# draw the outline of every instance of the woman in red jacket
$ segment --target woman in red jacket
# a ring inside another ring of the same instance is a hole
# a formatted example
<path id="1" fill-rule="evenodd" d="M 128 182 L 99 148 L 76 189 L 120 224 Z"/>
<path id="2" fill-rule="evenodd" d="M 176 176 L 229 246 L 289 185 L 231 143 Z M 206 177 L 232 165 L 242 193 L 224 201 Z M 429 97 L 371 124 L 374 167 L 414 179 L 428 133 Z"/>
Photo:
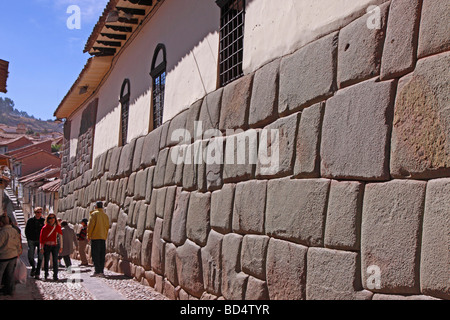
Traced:
<path id="1" fill-rule="evenodd" d="M 44 262 L 45 280 L 47 280 L 49 273 L 48 267 L 50 256 L 52 253 L 53 269 L 53 280 L 58 281 L 58 254 L 63 250 L 62 232 L 61 228 L 57 222 L 55 214 L 49 214 L 46 219 L 44 227 L 41 229 L 40 238 L 40 243 L 41 251 L 44 255 Z M 57 240 L 57 236 L 61 237 L 60 238 L 60 242 L 61 246 L 59 248 Z"/>

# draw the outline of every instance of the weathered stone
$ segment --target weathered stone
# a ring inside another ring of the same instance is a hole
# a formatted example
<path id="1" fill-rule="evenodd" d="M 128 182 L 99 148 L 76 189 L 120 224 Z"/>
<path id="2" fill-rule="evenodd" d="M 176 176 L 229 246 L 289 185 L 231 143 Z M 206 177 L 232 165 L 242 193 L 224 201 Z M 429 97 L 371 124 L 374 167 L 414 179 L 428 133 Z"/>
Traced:
<path id="1" fill-rule="evenodd" d="M 121 155 L 122 147 L 117 147 L 111 150 L 111 158 L 109 166 L 109 171 L 111 175 L 113 178 L 117 178 L 118 176 L 118 171 L 120 159 Z"/>
<path id="2" fill-rule="evenodd" d="M 373 77 L 380 74 L 380 69 L 386 30 L 387 19 L 389 8 L 389 4 L 378 6 L 376 10 L 379 10 L 380 16 L 377 16 L 377 11 L 372 11 L 354 21 L 342 29 L 339 34 L 338 66 L 337 75 L 337 80 L 340 88 L 342 88 Z"/>
<path id="3" fill-rule="evenodd" d="M 170 120 L 166 122 L 161 126 L 161 133 L 160 146 L 160 150 L 164 149 L 164 148 L 168 147 L 167 142 L 168 139 L 167 139 L 170 126 L 171 122 L 171 120 Z"/>
<path id="4" fill-rule="evenodd" d="M 141 264 L 144 268 L 147 271 L 151 269 L 151 261 L 153 242 L 153 232 L 149 230 L 145 230 L 144 233 L 142 242 L 141 253 Z"/>
<path id="5" fill-rule="evenodd" d="M 145 199 L 146 195 L 146 191 L 147 183 L 149 168 L 144 169 L 146 170 L 141 170 L 136 173 L 135 186 L 134 195 L 134 199 L 137 200 Z"/>
<path id="6" fill-rule="evenodd" d="M 132 257 L 131 255 L 132 253 L 132 247 L 135 230 L 134 228 L 127 225 L 125 228 L 125 241 L 124 243 L 125 251 L 123 256 L 124 260 L 131 261 Z"/>
<path id="7" fill-rule="evenodd" d="M 198 127 L 196 138 L 201 139 L 206 131 L 213 129 L 219 130 L 219 125 L 222 101 L 223 88 L 221 88 L 207 95 L 203 100 L 203 101 L 199 116 L 199 122 L 201 123 L 202 131 Z"/>
<path id="8" fill-rule="evenodd" d="M 133 157 L 132 166 L 132 171 L 137 171 L 142 168 L 141 165 L 141 159 L 143 147 L 145 140 L 145 136 L 143 136 L 136 139 L 136 140 Z"/>
<path id="9" fill-rule="evenodd" d="M 188 110 L 183 110 L 183 111 L 179 113 L 174 117 L 172 119 L 169 126 L 167 135 L 166 146 L 171 147 L 184 142 L 185 136 L 185 132 L 186 122 L 188 115 Z"/>
<path id="10" fill-rule="evenodd" d="M 418 34 L 422 1 L 420 0 L 392 0 L 390 8 L 382 59 L 381 70 L 381 79 L 384 80 L 402 76 L 408 73 L 414 69 L 416 61 L 417 52 Z"/>
<path id="11" fill-rule="evenodd" d="M 224 87 L 220 117 L 219 129 L 222 131 L 229 129 L 246 129 L 248 125 L 248 119 L 249 109 L 253 79 L 253 74 L 247 75 L 231 83 Z"/>
<path id="12" fill-rule="evenodd" d="M 313 179 L 291 180 L 289 178 L 269 180 L 267 190 L 267 201 L 265 229 L 267 235 L 311 246 L 323 246 L 323 235 L 325 226 L 326 210 L 330 180 L 322 179 Z"/>
<path id="13" fill-rule="evenodd" d="M 301 245 L 296 244 L 281 240 L 274 239 L 270 239 L 267 252 L 266 276 L 270 300 L 304 300 L 306 288 L 306 257 L 308 248 Z"/>
<path id="14" fill-rule="evenodd" d="M 120 208 L 119 206 L 113 203 L 109 203 L 107 207 L 106 208 L 106 212 L 110 220 L 110 222 L 117 222 Z M 81 219 L 77 220 L 80 221 L 81 221 Z"/>
<path id="15" fill-rule="evenodd" d="M 258 156 L 258 131 L 252 129 L 230 136 L 226 137 L 226 142 L 224 163 L 223 170 L 223 179 L 224 183 L 235 182 L 246 180 L 253 178 Z"/>
<path id="16" fill-rule="evenodd" d="M 162 150 L 159 153 L 157 164 L 154 172 L 153 187 L 155 188 L 159 188 L 164 186 L 164 179 L 167 163 L 167 161 L 169 153 L 169 149 L 167 148 Z"/>
<path id="17" fill-rule="evenodd" d="M 176 185 L 175 180 L 177 172 L 178 167 L 183 165 L 184 157 L 184 149 L 181 149 L 180 146 L 175 146 L 171 148 L 170 147 L 167 158 L 165 172 L 164 181 L 164 185 L 168 186 L 169 185 Z"/>
<path id="18" fill-rule="evenodd" d="M 284 114 L 302 109 L 308 106 L 321 101 L 331 96 L 336 89 L 336 69 L 337 51 L 338 33 L 333 33 L 302 48 L 293 54 L 282 59 L 280 69 L 280 83 L 278 109 L 280 114 Z"/>
<path id="19" fill-rule="evenodd" d="M 206 190 L 211 191 L 216 190 L 221 188 L 223 184 L 222 174 L 224 158 L 224 153 L 225 151 L 224 146 L 225 138 L 221 137 L 217 137 L 210 140 L 206 147 L 204 151 L 204 159 L 206 163 L 205 170 Z"/>
<path id="20" fill-rule="evenodd" d="M 156 167 L 150 167 L 149 169 L 148 167 L 147 182 L 146 188 L 145 199 L 146 203 L 150 203 L 152 195 L 153 190 L 153 186 L 154 168 Z"/>
<path id="21" fill-rule="evenodd" d="M 430 55 L 450 50 L 450 37 L 448 29 L 450 16 L 450 7 L 447 1 L 423 0 L 419 37 L 418 52 L 418 57 L 421 58 Z"/>
<path id="22" fill-rule="evenodd" d="M 248 279 L 246 291 L 245 296 L 245 300 L 269 300 L 269 295 L 267 285 L 265 281 L 249 276 Z"/>
<path id="23" fill-rule="evenodd" d="M 141 160 L 141 167 L 147 167 L 153 165 L 155 165 L 158 158 L 161 135 L 162 127 L 158 127 L 158 128 L 149 133 L 145 138 L 142 149 Z"/>
<path id="24" fill-rule="evenodd" d="M 266 269 L 265 271 L 266 263 L 266 256 L 268 243 L 270 238 L 266 236 L 250 235 L 245 235 L 243 239 L 242 245 L 242 249 L 241 262 L 242 271 L 248 274 L 263 280 L 265 280 L 266 276 Z"/>
<path id="25" fill-rule="evenodd" d="M 280 64 L 281 58 L 266 65 L 256 72 L 254 78 L 249 113 L 249 126 L 254 128 L 263 126 L 271 122 L 276 119 L 278 111 L 278 97 L 279 75 Z"/>
<path id="26" fill-rule="evenodd" d="M 211 196 L 210 192 L 206 193 L 192 192 L 190 196 L 189 205 L 186 224 L 186 234 L 188 238 L 196 243 L 202 247 L 206 245 L 207 238 L 210 230 L 210 200 Z"/>
<path id="27" fill-rule="evenodd" d="M 369 289 L 374 292 L 404 294 L 415 294 L 419 292 L 420 231 L 424 207 L 426 182 L 394 180 L 386 183 L 376 183 L 366 185 L 364 199 L 364 203 L 362 215 L 361 240 L 361 262 L 364 288 Z M 374 288 L 370 271 L 372 266 L 379 268 L 381 279 L 379 286 Z"/>
<path id="28" fill-rule="evenodd" d="M 329 196 L 326 222 L 324 240 L 324 247 L 345 250 L 359 250 L 360 238 L 360 230 L 362 205 L 364 186 L 359 182 L 351 182 L 343 181 L 341 182 L 333 180 L 331 183 Z"/>
<path id="29" fill-rule="evenodd" d="M 139 209 L 137 211 L 135 208 L 135 212 L 134 214 L 136 218 L 136 238 L 142 242 L 145 229 L 147 213 L 147 206 L 144 201 L 140 201 Z"/>
<path id="30" fill-rule="evenodd" d="M 201 164 L 201 154 L 202 156 L 201 149 L 202 141 L 197 141 L 192 144 L 188 145 L 185 150 L 185 154 L 183 172 L 183 188 L 187 190 L 192 191 L 197 189 L 198 169 L 197 167 L 200 162 Z"/>
<path id="31" fill-rule="evenodd" d="M 390 178 L 389 171 L 389 160 L 388 147 L 394 102 L 395 86 L 395 81 L 377 82 L 369 80 L 360 84 L 338 91 L 336 95 L 327 101 L 322 129 L 321 154 L 322 159 L 321 166 L 322 176 L 339 179 L 372 180 L 385 180 Z"/>
<path id="32" fill-rule="evenodd" d="M 196 297 L 201 297 L 204 290 L 202 270 L 201 250 L 199 246 L 189 240 L 186 240 L 185 244 L 181 246 L 176 249 L 177 256 L 176 257 L 176 266 L 178 274 L 178 281 L 181 287 L 190 294 Z"/>
<path id="33" fill-rule="evenodd" d="M 162 230 L 163 226 L 163 220 L 159 218 L 156 219 L 155 228 L 153 234 L 151 262 L 152 269 L 155 273 L 160 275 L 164 275 L 164 271 L 165 245 L 165 241 L 161 237 Z"/>
<path id="34" fill-rule="evenodd" d="M 300 116 L 300 112 L 295 114 L 278 120 L 264 128 L 265 133 L 271 136 L 270 143 L 262 143 L 268 141 L 268 137 L 264 137 L 264 133 L 260 135 L 261 142 L 258 152 L 258 162 L 256 168 L 256 175 L 258 178 L 263 177 L 280 177 L 293 174 L 294 160 L 295 140 L 297 132 L 297 128 Z M 265 161 L 265 159 L 270 159 L 276 161 Z M 275 158 L 270 158 L 269 154 L 274 157 Z M 270 144 L 270 152 L 268 147 Z M 275 136 L 272 135 L 275 132 Z M 275 137 L 275 141 L 272 139 Z"/>
<path id="35" fill-rule="evenodd" d="M 172 220 L 171 233 L 170 238 L 173 243 L 178 246 L 182 245 L 185 241 L 187 237 L 186 234 L 186 225 L 190 195 L 190 192 L 181 191 L 177 190 L 177 196 L 173 213 Z"/>
<path id="36" fill-rule="evenodd" d="M 415 71 L 401 79 L 398 86 L 393 125 L 391 153 L 391 175 L 395 178 L 409 178 L 426 179 L 450 175 L 450 111 L 449 107 L 450 85 L 448 74 L 450 67 L 450 53 L 447 52 L 424 59 L 418 61 Z"/>
<path id="37" fill-rule="evenodd" d="M 425 210 L 423 224 L 422 245 L 421 252 L 420 271 L 421 293 L 437 297 L 443 299 L 450 299 L 449 264 L 449 248 L 450 212 L 449 200 L 450 198 L 450 178 L 429 181 L 427 187 L 425 205 Z"/>
<path id="38" fill-rule="evenodd" d="M 160 188 L 162 189 L 158 189 L 154 190 L 154 193 L 156 193 L 156 209 L 155 207 L 157 217 L 162 218 L 164 217 L 164 213 L 166 200 L 167 188 Z"/>
<path id="39" fill-rule="evenodd" d="M 114 247 L 116 252 L 123 256 L 126 256 L 125 241 L 125 231 L 127 219 L 127 217 L 126 213 L 122 210 L 120 210 L 117 225 L 115 237 L 115 245 Z"/>
<path id="40" fill-rule="evenodd" d="M 178 278 L 176 266 L 176 246 L 172 243 L 166 243 L 165 254 L 165 276 L 173 285 L 177 286 L 178 284 Z"/>
<path id="41" fill-rule="evenodd" d="M 164 208 L 164 223 L 162 233 L 162 239 L 169 242 L 171 241 L 170 235 L 171 237 L 172 214 L 173 216 L 174 207 L 177 194 L 178 191 L 181 192 L 181 188 L 178 188 L 174 186 L 175 187 L 168 187 L 166 193 Z"/>
<path id="42" fill-rule="evenodd" d="M 237 184 L 234 203 L 232 228 L 234 232 L 243 234 L 250 233 L 264 234 L 264 220 L 266 200 L 267 181 L 251 180 L 253 181 L 244 182 Z"/>
<path id="43" fill-rule="evenodd" d="M 303 110 L 301 116 L 296 139 L 296 152 L 294 168 L 294 174 L 296 177 L 307 178 L 316 178 L 320 177 L 320 148 L 321 128 L 325 106 L 325 103 L 319 103 Z"/>
<path id="44" fill-rule="evenodd" d="M 439 299 L 428 296 L 422 295 L 412 295 L 408 296 L 396 295 L 376 294 L 374 294 L 372 300 L 393 300 L 397 301 L 402 300 L 439 300 Z"/>
<path id="45" fill-rule="evenodd" d="M 203 101 L 203 99 L 200 99 L 191 105 L 188 111 L 188 114 L 186 120 L 186 128 L 185 143 L 189 144 L 193 142 L 195 138 L 196 139 L 201 139 L 202 137 L 202 132 L 199 132 L 197 137 L 197 132 L 195 131 L 196 123 L 199 120 L 199 116 Z"/>
<path id="46" fill-rule="evenodd" d="M 200 144 L 200 148 L 198 151 L 198 161 L 199 159 L 197 166 L 197 190 L 201 192 L 206 192 L 207 190 L 206 175 L 206 166 L 205 155 L 207 150 L 208 140 L 201 140 L 203 141 L 198 141 Z"/>
<path id="47" fill-rule="evenodd" d="M 222 284 L 221 288 L 223 297 L 228 300 L 243 300 L 245 293 L 245 287 L 248 277 L 249 276 L 240 271 L 240 261 L 242 236 L 232 233 L 231 233 L 224 236 L 222 242 Z"/>
<path id="48" fill-rule="evenodd" d="M 136 177 L 137 172 L 133 172 L 128 178 L 128 182 L 126 191 L 126 195 L 132 197 L 134 196 L 135 183 Z"/>
<path id="49" fill-rule="evenodd" d="M 141 261 L 141 253 L 142 245 L 141 241 L 137 238 L 137 232 L 135 231 L 132 239 L 131 246 L 130 259 L 133 264 L 138 265 Z"/>
<path id="50" fill-rule="evenodd" d="M 202 262 L 203 278 L 205 289 L 208 292 L 218 296 L 222 295 L 221 294 L 222 270 L 221 254 L 222 256 L 222 245 L 223 235 L 220 234 L 212 230 L 209 234 L 207 244 L 204 248 L 201 249 Z"/>
<path id="51" fill-rule="evenodd" d="M 119 165 L 117 173 L 119 177 L 129 176 L 131 174 L 132 170 L 133 159 L 134 151 L 136 141 L 134 138 L 131 142 L 126 145 L 122 147 L 122 150 L 120 158 Z"/>
<path id="52" fill-rule="evenodd" d="M 212 193 L 211 200 L 211 228 L 215 230 L 224 234 L 231 232 L 232 217 L 233 211 L 233 207 L 235 184 L 225 184 L 221 190 L 215 191 Z"/>
<path id="53" fill-rule="evenodd" d="M 309 248 L 307 255 L 307 260 L 306 297 L 307 300 L 367 300 L 372 297 L 372 293 L 366 290 L 362 291 L 360 266 L 357 252 L 348 252 L 337 250 L 333 250 L 321 248 Z"/>

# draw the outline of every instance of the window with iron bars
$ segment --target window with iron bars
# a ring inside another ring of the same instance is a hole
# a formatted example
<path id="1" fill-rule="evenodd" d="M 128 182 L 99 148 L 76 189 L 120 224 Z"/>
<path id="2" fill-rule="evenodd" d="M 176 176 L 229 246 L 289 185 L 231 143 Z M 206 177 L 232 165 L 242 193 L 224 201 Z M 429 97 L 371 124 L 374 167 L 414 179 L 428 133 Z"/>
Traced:
<path id="1" fill-rule="evenodd" d="M 240 77 L 243 75 L 242 65 L 243 57 L 244 20 L 245 16 L 245 0 L 217 0 L 216 2 L 221 8 L 220 39 L 219 66 L 220 72 L 219 76 L 220 86 L 222 87 Z"/>
<path id="2" fill-rule="evenodd" d="M 125 79 L 122 85 L 120 97 L 121 109 L 121 135 L 120 139 L 121 145 L 122 146 L 126 145 L 127 141 L 128 123 L 129 112 L 130 96 L 130 83 L 129 79 Z"/>
<path id="3" fill-rule="evenodd" d="M 153 130 L 162 125 L 163 121 L 164 101 L 165 90 L 166 76 L 166 50 L 164 44 L 158 44 L 155 50 L 152 62 L 152 69 L 150 73 L 153 80 L 152 87 L 152 94 L 153 116 Z M 156 62 L 161 52 L 162 54 L 162 61 L 156 66 Z"/>

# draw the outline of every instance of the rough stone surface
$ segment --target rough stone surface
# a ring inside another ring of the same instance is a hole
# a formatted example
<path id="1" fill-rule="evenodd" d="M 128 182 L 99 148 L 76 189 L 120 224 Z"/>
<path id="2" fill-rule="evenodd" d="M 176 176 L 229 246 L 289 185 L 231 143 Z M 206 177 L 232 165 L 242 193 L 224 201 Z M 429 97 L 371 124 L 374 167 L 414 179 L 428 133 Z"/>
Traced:
<path id="1" fill-rule="evenodd" d="M 339 42 L 338 63 L 337 80 L 340 88 L 342 88 L 373 77 L 379 75 L 380 69 L 386 30 L 386 25 L 389 8 L 389 4 L 385 4 L 379 7 L 381 20 L 377 22 L 377 11 L 370 12 L 354 21 L 342 29 L 339 34 Z"/>
<path id="2" fill-rule="evenodd" d="M 240 181 L 251 179 L 254 175 L 258 156 L 258 132 L 252 129 L 247 131 L 226 137 L 226 142 L 224 163 L 223 170 L 223 179 L 224 183 Z"/>
<path id="3" fill-rule="evenodd" d="M 278 59 L 266 65 L 256 72 L 254 77 L 250 107 L 249 112 L 249 126 L 252 128 L 265 125 L 276 119 L 278 111 L 278 100 L 279 78 L 279 72 L 281 59 Z"/>
<path id="4" fill-rule="evenodd" d="M 258 161 L 256 168 L 256 177 L 279 177 L 293 174 L 294 160 L 295 140 L 297 132 L 297 128 L 300 116 L 300 112 L 280 119 L 265 127 L 264 130 L 266 134 L 271 136 L 271 143 L 269 144 L 260 143 L 258 153 L 259 154 Z M 271 155 L 275 154 L 274 159 L 276 161 L 262 161 L 265 159 L 270 158 L 269 154 Z M 272 141 L 272 132 L 276 133 L 276 140 Z M 260 134 L 261 140 L 264 140 L 264 134 Z M 270 153 L 267 147 L 270 145 Z"/>
<path id="5" fill-rule="evenodd" d="M 178 281 L 180 285 L 185 291 L 194 296 L 200 298 L 204 290 L 202 270 L 201 248 L 190 240 L 186 240 L 185 244 L 181 246 L 176 249 L 177 256 L 176 257 L 176 266 L 178 274 Z"/>
<path id="6" fill-rule="evenodd" d="M 418 57 L 421 58 L 429 55 L 450 50 L 450 37 L 448 29 L 450 21 L 450 6 L 447 1 L 423 0 L 422 12 L 420 26 L 418 50 Z"/>
<path id="7" fill-rule="evenodd" d="M 253 300 L 251 301 L 260 300 L 269 300 L 269 295 L 268 291 L 267 284 L 265 281 L 249 276 L 248 278 L 247 287 L 245 295 L 245 300 Z"/>
<path id="8" fill-rule="evenodd" d="M 220 117 L 219 129 L 222 131 L 229 129 L 246 129 L 248 125 L 248 118 L 251 95 L 251 91 L 253 80 L 253 75 L 251 74 L 236 80 L 224 87 Z"/>
<path id="9" fill-rule="evenodd" d="M 302 48 L 295 53 L 282 59 L 280 69 L 280 84 L 278 108 L 279 113 L 283 114 L 298 110 L 325 99 L 333 94 L 336 89 L 336 85 L 335 81 L 336 75 L 336 65 L 337 53 L 338 33 L 333 33 Z"/>
<path id="10" fill-rule="evenodd" d="M 242 250 L 241 261 L 242 271 L 248 274 L 260 279 L 265 280 L 266 274 L 265 269 L 267 248 L 270 238 L 266 236 L 250 235 L 245 235 L 243 239 L 242 246 Z"/>
<path id="11" fill-rule="evenodd" d="M 151 268 L 151 259 L 153 243 L 153 232 L 149 230 L 145 230 L 144 232 L 141 250 L 141 264 L 143 268 L 148 272 Z"/>
<path id="12" fill-rule="evenodd" d="M 128 176 L 131 174 L 132 170 L 133 158 L 136 140 L 134 138 L 131 142 L 122 147 L 122 150 L 120 158 L 118 170 L 117 172 L 118 176 L 123 177 Z"/>
<path id="13" fill-rule="evenodd" d="M 349 252 L 337 250 L 333 250 L 322 248 L 309 248 L 307 255 L 307 260 L 306 300 L 366 300 L 372 298 L 372 293 L 366 290 L 362 291 L 360 266 L 357 252 Z"/>
<path id="14" fill-rule="evenodd" d="M 203 100 L 199 116 L 199 122 L 201 122 L 202 130 L 198 131 L 201 132 L 201 138 L 205 132 L 211 129 L 215 129 L 218 130 L 219 128 L 220 115 L 221 111 L 223 87 L 207 95 Z M 200 138 L 200 136 L 196 137 Z"/>
<path id="15" fill-rule="evenodd" d="M 267 235 L 311 246 L 322 246 L 325 223 L 326 207 L 327 203 L 330 180 L 322 179 L 313 179 L 291 180 L 289 178 L 269 180 L 267 190 L 266 226 L 265 227 Z"/>
<path id="16" fill-rule="evenodd" d="M 361 238 L 361 251 L 362 279 L 364 288 L 375 292 L 405 294 L 419 294 L 419 270 L 420 248 L 420 238 L 425 196 L 426 182 L 418 181 L 410 181 L 394 180 L 384 183 L 366 184 L 362 217 Z M 381 280 L 379 288 L 370 288 L 372 285 L 369 271 L 371 266 L 376 266 L 380 269 Z"/>
<path id="17" fill-rule="evenodd" d="M 230 300 L 243 300 L 245 293 L 245 286 L 249 276 L 240 271 L 240 258 L 241 252 L 242 236 L 233 233 L 229 233 L 223 237 L 222 244 L 222 294 L 225 299 Z"/>
<path id="18" fill-rule="evenodd" d="M 134 199 L 137 200 L 145 199 L 146 193 L 147 182 L 149 169 L 147 168 L 148 169 L 138 171 L 136 174 L 135 185 L 134 195 Z"/>
<path id="19" fill-rule="evenodd" d="M 392 136 L 391 159 L 391 173 L 394 178 L 429 178 L 450 176 L 450 111 L 449 107 L 450 81 L 448 74 L 450 67 L 450 54 L 449 52 L 419 60 L 414 73 L 406 76 L 400 80 L 397 92 Z"/>
<path id="20" fill-rule="evenodd" d="M 202 162 L 198 161 L 201 160 L 201 149 L 202 141 L 198 140 L 192 144 L 188 145 L 185 150 L 185 154 L 184 163 L 182 184 L 184 189 L 191 191 L 195 190 L 197 188 L 198 176 L 198 164 Z"/>
<path id="21" fill-rule="evenodd" d="M 408 73 L 413 70 L 416 62 L 419 24 L 420 20 L 420 15 L 422 4 L 422 0 L 392 0 L 390 8 L 382 59 L 381 70 L 381 79 L 385 80 L 390 78 L 399 77 Z"/>
<path id="22" fill-rule="evenodd" d="M 270 300 L 304 300 L 306 296 L 306 257 L 308 248 L 304 246 L 281 240 L 274 239 L 270 239 L 267 252 L 266 277 Z"/>
<path id="23" fill-rule="evenodd" d="M 330 187 L 324 241 L 325 247 L 344 250 L 359 250 L 360 238 L 360 228 L 364 185 L 359 182 L 341 181 L 332 180 Z"/>
<path id="24" fill-rule="evenodd" d="M 169 147 L 176 145 L 180 143 L 184 143 L 186 122 L 188 115 L 188 110 L 183 110 L 183 111 L 176 115 L 171 121 L 168 129 L 167 136 L 166 145 Z"/>
<path id="25" fill-rule="evenodd" d="M 199 119 L 199 116 L 203 101 L 203 99 L 201 99 L 191 105 L 188 111 L 188 114 L 186 118 L 186 128 L 185 143 L 189 144 L 193 142 L 195 138 L 196 139 L 201 139 L 202 137 L 201 133 L 199 133 L 195 132 L 196 123 Z"/>
<path id="26" fill-rule="evenodd" d="M 142 168 L 141 165 L 141 159 L 143 147 L 145 140 L 145 136 L 143 136 L 136 139 L 132 163 L 132 171 L 137 171 Z"/>
<path id="27" fill-rule="evenodd" d="M 218 296 L 222 295 L 221 294 L 222 270 L 222 263 L 221 259 L 222 253 L 222 245 L 223 235 L 212 230 L 209 234 L 207 244 L 204 248 L 201 249 L 202 262 L 203 278 L 205 289 L 208 292 Z"/>
<path id="28" fill-rule="evenodd" d="M 166 243 L 165 254 L 165 276 L 174 286 L 178 285 L 178 278 L 176 266 L 176 255 L 177 257 L 176 251 L 177 247 L 172 243 Z"/>
<path id="29" fill-rule="evenodd" d="M 155 224 L 155 228 L 153 234 L 151 262 L 152 269 L 155 273 L 160 275 L 164 275 L 164 269 L 165 247 L 165 241 L 161 239 L 161 235 L 163 226 L 163 220 L 157 217 Z"/>
<path id="30" fill-rule="evenodd" d="M 395 90 L 395 84 L 394 80 L 383 82 L 376 82 L 372 79 L 360 84 L 338 91 L 336 95 L 327 101 L 322 129 L 321 152 L 321 176 L 339 179 L 372 180 L 389 180 L 389 160 L 388 147 L 390 136 Z"/>
<path id="31" fill-rule="evenodd" d="M 450 214 L 449 198 L 450 200 L 450 178 L 429 181 L 427 186 L 423 227 L 420 269 L 421 292 L 424 294 L 437 297 L 443 299 L 450 299 L 449 258 L 449 246 Z"/>
<path id="32" fill-rule="evenodd" d="M 153 165 L 155 165 L 158 158 L 161 135 L 162 127 L 159 127 L 151 132 L 145 137 L 142 149 L 141 160 L 141 167 L 147 167 Z"/>
<path id="33" fill-rule="evenodd" d="M 295 149 L 296 152 L 294 168 L 294 176 L 304 178 L 316 178 L 320 176 L 320 148 L 321 128 L 325 106 L 325 103 L 319 103 L 303 110 L 298 128 Z"/>
<path id="34" fill-rule="evenodd" d="M 172 187 L 168 187 L 166 193 L 165 203 L 164 208 L 164 224 L 162 232 L 162 238 L 166 241 L 171 241 L 171 228 L 175 202 L 177 197 L 178 193 L 181 192 L 181 188 L 178 188 L 174 186 Z"/>
<path id="35" fill-rule="evenodd" d="M 188 213 L 187 217 L 186 226 L 186 233 L 188 238 L 196 243 L 202 247 L 206 245 L 207 238 L 210 230 L 210 203 L 211 193 L 206 193 L 192 192 L 190 196 Z"/>
<path id="36" fill-rule="evenodd" d="M 222 174 L 225 148 L 225 138 L 221 137 L 217 137 L 212 139 L 208 144 L 204 153 L 204 158 L 206 162 L 205 169 L 206 190 L 213 191 L 221 188 L 223 184 Z"/>
<path id="37" fill-rule="evenodd" d="M 188 207 L 190 196 L 190 192 L 180 191 L 182 192 L 177 192 L 177 196 L 176 200 L 173 214 L 172 219 L 171 234 L 170 238 L 173 243 L 178 246 L 182 245 L 186 239 L 186 223 L 188 211 Z"/>
<path id="38" fill-rule="evenodd" d="M 168 148 L 161 150 L 159 153 L 157 164 L 154 172 L 153 187 L 155 188 L 159 188 L 164 186 L 164 180 L 167 163 L 168 158 L 169 154 L 169 148 Z"/>
<path id="39" fill-rule="evenodd" d="M 122 147 L 117 147 L 113 149 L 112 148 L 111 157 L 111 158 L 109 166 L 109 171 L 111 175 L 115 178 L 118 177 L 118 172 L 119 164 L 121 156 Z"/>
<path id="40" fill-rule="evenodd" d="M 235 186 L 234 184 L 225 184 L 221 190 L 214 191 L 211 196 L 211 220 L 210 218 L 211 228 L 224 234 L 231 232 L 232 217 L 233 211 L 234 196 Z"/>

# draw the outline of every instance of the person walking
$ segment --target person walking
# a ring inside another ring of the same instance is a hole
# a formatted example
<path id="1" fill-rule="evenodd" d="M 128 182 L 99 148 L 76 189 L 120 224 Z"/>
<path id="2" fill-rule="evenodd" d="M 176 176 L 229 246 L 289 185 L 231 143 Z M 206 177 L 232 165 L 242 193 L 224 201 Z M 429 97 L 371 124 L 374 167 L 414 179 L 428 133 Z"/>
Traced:
<path id="1" fill-rule="evenodd" d="M 46 219 L 45 224 L 41 231 L 40 238 L 40 242 L 41 252 L 44 256 L 44 264 L 45 280 L 47 280 L 49 273 L 49 266 L 50 254 L 52 255 L 53 267 L 53 280 L 58 281 L 58 254 L 63 250 L 62 232 L 61 228 L 57 223 L 55 214 L 49 214 Z M 60 246 L 58 246 L 57 235 L 60 239 Z"/>
<path id="2" fill-rule="evenodd" d="M 63 221 L 61 222 L 62 232 L 62 240 L 63 248 L 60 254 L 60 257 L 62 257 L 66 268 L 70 268 L 72 264 L 71 261 L 70 256 L 73 252 L 74 244 L 76 248 L 78 248 L 78 244 L 76 236 L 74 231 L 69 225 L 67 221 Z"/>
<path id="3" fill-rule="evenodd" d="M 93 276 L 102 276 L 104 268 L 106 251 L 106 240 L 108 235 L 109 227 L 109 220 L 108 216 L 104 213 L 103 206 L 103 202 L 97 202 L 94 210 L 90 213 L 90 217 L 88 223 L 87 232 L 88 238 L 91 242 L 91 253 L 94 264 L 95 271 Z"/>
<path id="4" fill-rule="evenodd" d="M 45 224 L 45 220 L 42 216 L 42 210 L 41 206 L 34 209 L 34 217 L 28 219 L 25 229 L 25 235 L 27 240 L 28 248 L 28 260 L 31 267 L 31 271 L 30 276 L 34 276 L 37 280 L 39 277 L 40 271 L 42 264 L 43 256 L 40 251 L 39 239 L 41 230 Z M 35 257 L 36 250 L 38 258 L 36 267 Z"/>
<path id="5" fill-rule="evenodd" d="M 81 223 L 82 227 L 80 231 L 77 236 L 79 249 L 80 256 L 81 262 L 80 266 L 88 266 L 88 261 L 86 253 L 86 247 L 88 242 L 87 239 L 87 229 L 88 219 L 82 219 Z"/>
<path id="6" fill-rule="evenodd" d="M 22 254 L 20 234 L 14 229 L 8 216 L 2 215 L 0 218 L 0 279 L 3 285 L 3 293 L 7 295 L 13 295 L 15 290 L 15 283 L 14 272 L 18 257 Z"/>

